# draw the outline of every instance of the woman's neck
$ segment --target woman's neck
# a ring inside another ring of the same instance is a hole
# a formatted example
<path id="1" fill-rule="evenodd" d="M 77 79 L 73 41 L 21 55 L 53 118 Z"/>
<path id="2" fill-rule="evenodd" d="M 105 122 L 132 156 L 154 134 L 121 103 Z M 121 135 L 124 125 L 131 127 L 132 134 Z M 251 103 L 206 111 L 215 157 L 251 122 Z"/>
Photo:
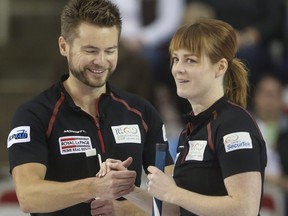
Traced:
<path id="1" fill-rule="evenodd" d="M 191 107 L 195 116 L 202 112 L 206 110 L 210 107 L 217 101 L 222 97 L 224 96 L 224 94 L 223 92 L 218 94 L 209 95 L 209 97 L 202 96 L 204 97 L 197 99 L 199 100 L 189 100 Z"/>

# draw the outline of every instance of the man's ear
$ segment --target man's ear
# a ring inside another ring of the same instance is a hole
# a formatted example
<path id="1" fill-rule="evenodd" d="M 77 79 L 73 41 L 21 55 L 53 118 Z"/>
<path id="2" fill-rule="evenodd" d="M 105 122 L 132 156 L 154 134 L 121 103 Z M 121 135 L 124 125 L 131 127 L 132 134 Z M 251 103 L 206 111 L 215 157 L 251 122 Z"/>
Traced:
<path id="1" fill-rule="evenodd" d="M 62 37 L 64 36 L 60 36 L 58 39 L 58 43 L 60 52 L 62 56 L 67 56 L 68 54 L 68 45 L 64 38 Z"/>
<path id="2" fill-rule="evenodd" d="M 228 66 L 228 61 L 224 58 L 223 58 L 219 60 L 218 65 L 216 76 L 217 77 L 224 75 L 227 70 Z"/>

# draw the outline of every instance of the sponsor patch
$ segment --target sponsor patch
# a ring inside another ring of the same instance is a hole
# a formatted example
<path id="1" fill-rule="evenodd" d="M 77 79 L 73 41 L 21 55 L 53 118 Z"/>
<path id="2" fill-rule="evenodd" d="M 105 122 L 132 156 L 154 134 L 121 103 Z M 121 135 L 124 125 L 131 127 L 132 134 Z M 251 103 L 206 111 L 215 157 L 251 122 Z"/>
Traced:
<path id="1" fill-rule="evenodd" d="M 94 148 L 90 149 L 89 149 L 85 151 L 86 157 L 88 157 L 95 156 L 97 153 L 96 149 Z"/>
<path id="2" fill-rule="evenodd" d="M 31 141 L 30 134 L 30 126 L 20 126 L 15 128 L 9 133 L 7 141 L 7 148 L 10 148 L 13 144 L 18 143 L 22 143 L 29 142 Z"/>
<path id="3" fill-rule="evenodd" d="M 241 149 L 252 149 L 253 147 L 251 138 L 249 133 L 247 132 L 238 132 L 234 133 L 228 134 L 223 137 L 223 142 L 225 147 L 225 151 L 228 152 Z"/>
<path id="4" fill-rule="evenodd" d="M 207 144 L 207 141 L 205 140 L 192 140 L 194 141 L 189 141 L 189 151 L 185 159 L 186 161 L 189 160 L 203 161 L 205 149 Z"/>
<path id="5" fill-rule="evenodd" d="M 126 143 L 141 143 L 141 135 L 139 127 L 137 124 L 132 124 L 134 125 L 125 125 L 113 126 L 111 127 L 115 140 L 117 144 Z"/>
<path id="6" fill-rule="evenodd" d="M 86 152 L 88 150 L 92 149 L 92 145 L 90 137 L 86 136 L 68 136 L 64 137 L 60 137 L 59 139 L 59 143 L 60 151 L 61 155 Z"/>
<path id="7" fill-rule="evenodd" d="M 64 133 L 73 133 L 75 134 L 88 133 L 84 130 L 64 130 Z"/>

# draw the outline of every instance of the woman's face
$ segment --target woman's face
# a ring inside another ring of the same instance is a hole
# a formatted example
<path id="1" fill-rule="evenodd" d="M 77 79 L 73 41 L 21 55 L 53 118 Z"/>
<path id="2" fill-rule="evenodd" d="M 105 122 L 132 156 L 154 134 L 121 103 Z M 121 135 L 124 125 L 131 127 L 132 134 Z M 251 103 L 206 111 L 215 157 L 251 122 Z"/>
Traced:
<path id="1" fill-rule="evenodd" d="M 189 51 L 184 49 L 175 50 L 172 54 L 172 74 L 176 83 L 177 91 L 178 96 L 188 99 L 192 103 L 197 103 L 201 101 L 206 100 L 212 97 L 219 89 L 223 90 L 222 86 L 222 82 L 216 81 L 219 68 L 219 63 L 212 64 L 209 58 L 205 55 L 198 57 Z M 221 84 L 221 89 L 218 85 Z"/>

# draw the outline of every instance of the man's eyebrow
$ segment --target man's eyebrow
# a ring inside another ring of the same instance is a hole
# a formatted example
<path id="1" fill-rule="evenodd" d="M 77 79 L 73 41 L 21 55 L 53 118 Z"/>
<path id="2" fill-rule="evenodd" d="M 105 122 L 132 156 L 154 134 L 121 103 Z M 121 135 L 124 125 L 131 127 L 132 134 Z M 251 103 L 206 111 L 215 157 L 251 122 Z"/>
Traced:
<path id="1" fill-rule="evenodd" d="M 90 45 L 85 45 L 81 47 L 84 49 L 89 48 L 89 49 L 93 48 L 91 49 L 98 49 L 100 48 Z"/>
<path id="2" fill-rule="evenodd" d="M 92 45 L 84 45 L 83 47 L 82 45 L 82 49 L 101 49 Z M 109 47 L 105 50 L 110 49 L 116 49 L 119 47 L 116 45 L 111 47 Z"/>
<path id="3" fill-rule="evenodd" d="M 116 44 L 115 46 L 109 47 L 106 49 L 117 49 L 118 47 Z"/>

